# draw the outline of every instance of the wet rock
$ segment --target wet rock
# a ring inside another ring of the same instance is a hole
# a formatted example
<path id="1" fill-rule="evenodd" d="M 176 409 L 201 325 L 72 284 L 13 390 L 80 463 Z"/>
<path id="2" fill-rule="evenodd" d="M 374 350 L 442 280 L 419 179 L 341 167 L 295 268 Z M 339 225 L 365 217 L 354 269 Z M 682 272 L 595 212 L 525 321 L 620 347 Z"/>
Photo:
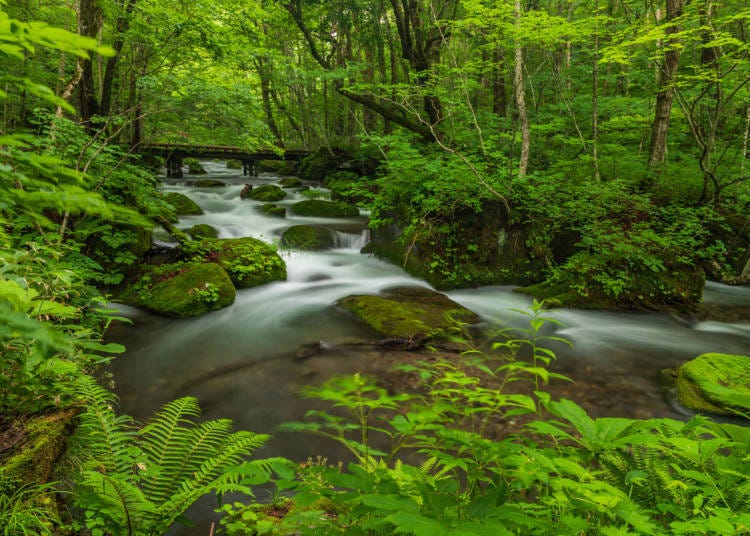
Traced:
<path id="1" fill-rule="evenodd" d="M 206 224 L 196 224 L 186 231 L 193 239 L 218 238 L 218 232 L 215 228 L 210 225 Z"/>
<path id="2" fill-rule="evenodd" d="M 194 186 L 199 187 L 205 187 L 209 188 L 218 187 L 226 187 L 227 185 L 225 182 L 217 179 L 201 179 L 194 182 Z"/>
<path id="3" fill-rule="evenodd" d="M 242 169 L 242 161 L 240 160 L 234 159 L 232 160 L 227 160 L 226 165 L 227 169 L 231 169 L 236 170 Z"/>
<path id="4" fill-rule="evenodd" d="M 245 184 L 242 189 L 240 193 L 240 199 L 245 200 L 253 190 L 253 185 L 251 184 Z"/>
<path id="5" fill-rule="evenodd" d="M 178 215 L 202 215 L 203 213 L 202 209 L 191 199 L 187 196 L 183 194 L 175 192 L 169 192 L 163 195 L 164 200 L 175 208 L 175 213 Z"/>
<path id="6" fill-rule="evenodd" d="M 258 201 L 269 202 L 280 201 L 286 197 L 286 193 L 279 187 L 275 185 L 263 185 L 253 189 L 248 193 L 247 198 Z"/>
<path id="7" fill-rule="evenodd" d="M 280 180 L 279 183 L 283 188 L 297 188 L 303 186 L 302 182 L 299 178 L 293 177 L 288 177 Z"/>
<path id="8" fill-rule="evenodd" d="M 296 215 L 310 217 L 354 217 L 359 215 L 359 211 L 356 207 L 340 202 L 320 200 L 311 200 L 299 201 L 292 206 L 292 210 Z"/>
<path id="9" fill-rule="evenodd" d="M 272 246 L 252 237 L 245 237 L 241 238 L 206 240 L 201 242 L 199 248 L 206 262 L 215 262 L 224 268 L 237 288 L 248 288 L 275 281 L 286 279 L 286 265 Z"/>
<path id="10" fill-rule="evenodd" d="M 192 158 L 186 158 L 184 161 L 184 165 L 188 166 L 188 174 L 199 175 L 207 174 L 207 172 L 200 162 L 196 159 Z"/>
<path id="11" fill-rule="evenodd" d="M 265 215 L 273 217 L 286 218 L 286 207 L 278 205 L 271 203 L 261 205 L 260 209 Z"/>
<path id="12" fill-rule="evenodd" d="M 734 414 L 738 412 L 750 413 L 750 356 L 708 353 L 685 363 L 678 368 L 676 382 L 678 400 L 683 406 L 698 412 L 725 414 Z"/>
<path id="13" fill-rule="evenodd" d="M 137 283 L 129 288 L 120 298 L 126 303 L 145 308 L 161 315 L 172 317 L 188 317 L 199 316 L 230 305 L 234 302 L 236 291 L 225 269 L 214 263 L 203 263 L 187 264 L 179 263 L 148 268 Z"/>
<path id="14" fill-rule="evenodd" d="M 282 235 L 280 243 L 282 247 L 290 249 L 298 249 L 312 251 L 328 249 L 335 247 L 335 240 L 331 231 L 325 228 L 305 225 L 297 225 L 289 228 Z"/>
<path id="15" fill-rule="evenodd" d="M 353 295 L 339 300 L 338 305 L 353 313 L 383 336 L 398 342 L 390 345 L 414 349 L 414 343 L 443 339 L 448 336 L 451 329 L 459 324 L 470 324 L 478 321 L 478 316 L 441 293 L 427 289 L 412 287 L 398 287 L 386 290 L 380 295 Z"/>

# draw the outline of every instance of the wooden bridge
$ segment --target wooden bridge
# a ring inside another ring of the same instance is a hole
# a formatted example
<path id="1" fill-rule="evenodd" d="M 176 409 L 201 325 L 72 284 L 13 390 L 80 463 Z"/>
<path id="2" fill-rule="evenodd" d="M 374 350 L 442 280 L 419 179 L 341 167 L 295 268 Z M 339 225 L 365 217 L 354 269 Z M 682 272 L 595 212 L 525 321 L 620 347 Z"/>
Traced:
<path id="1" fill-rule="evenodd" d="M 257 169 L 256 162 L 264 160 L 287 160 L 298 161 L 309 155 L 310 151 L 300 150 L 287 150 L 264 148 L 252 151 L 233 146 L 214 146 L 170 143 L 152 143 L 140 145 L 139 153 L 161 156 L 166 158 L 167 177 L 181 178 L 183 174 L 182 167 L 185 158 L 212 158 L 241 161 L 244 175 L 257 175 Z"/>

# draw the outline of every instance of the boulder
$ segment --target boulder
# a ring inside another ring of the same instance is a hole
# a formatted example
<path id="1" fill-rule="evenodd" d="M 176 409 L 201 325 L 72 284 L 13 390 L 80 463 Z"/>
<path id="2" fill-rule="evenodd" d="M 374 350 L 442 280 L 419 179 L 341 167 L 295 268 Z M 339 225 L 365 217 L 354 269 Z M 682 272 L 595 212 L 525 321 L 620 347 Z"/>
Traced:
<path id="1" fill-rule="evenodd" d="M 231 160 L 227 160 L 226 165 L 227 169 L 239 170 L 242 169 L 242 161 L 240 160 L 235 159 Z"/>
<path id="2" fill-rule="evenodd" d="M 721 414 L 750 413 L 750 356 L 711 353 L 707 353 L 683 364 L 678 368 L 676 382 L 678 400 L 685 407 L 698 412 L 716 413 Z"/>
<path id="3" fill-rule="evenodd" d="M 286 218 L 286 207 L 282 206 L 271 203 L 266 203 L 268 204 L 261 205 L 260 209 L 264 214 L 273 217 Z"/>
<path id="4" fill-rule="evenodd" d="M 227 185 L 225 182 L 217 179 L 199 179 L 194 182 L 194 186 L 199 187 L 211 188 L 216 187 L 226 187 Z"/>
<path id="5" fill-rule="evenodd" d="M 359 211 L 356 207 L 340 202 L 311 199 L 298 202 L 292 205 L 292 209 L 295 214 L 300 216 L 315 217 L 354 217 L 359 215 Z"/>
<path id="6" fill-rule="evenodd" d="M 280 180 L 279 183 L 283 188 L 297 188 L 303 186 L 302 182 L 299 178 L 293 177 L 288 177 Z"/>
<path id="7" fill-rule="evenodd" d="M 197 159 L 191 158 L 186 158 L 183 164 L 188 166 L 188 174 L 200 175 L 207 174 L 207 171 L 203 167 L 201 163 Z"/>
<path id="8" fill-rule="evenodd" d="M 279 187 L 275 185 L 263 185 L 252 189 L 248 194 L 247 192 L 247 197 L 254 200 L 266 202 L 273 202 L 282 200 L 286 197 L 286 193 Z"/>
<path id="9" fill-rule="evenodd" d="M 458 324 L 471 324 L 478 321 L 478 315 L 453 301 L 443 294 L 429 289 L 413 287 L 396 287 L 385 291 L 379 295 L 352 295 L 338 301 L 338 305 L 353 313 L 385 338 L 438 340 L 447 338 L 450 333 L 450 329 Z"/>
<path id="10" fill-rule="evenodd" d="M 253 190 L 253 185 L 251 184 L 245 184 L 242 189 L 240 193 L 240 199 L 245 200 Z"/>
<path id="11" fill-rule="evenodd" d="M 234 302 L 236 291 L 227 273 L 220 265 L 213 263 L 198 263 L 186 264 L 180 263 L 150 268 L 135 285 L 129 288 L 121 297 L 124 302 L 148 309 L 158 314 L 171 317 L 188 317 L 199 316 L 230 305 Z"/>
<path id="12" fill-rule="evenodd" d="M 186 231 L 193 239 L 218 238 L 218 232 L 215 228 L 210 225 L 206 224 L 196 224 Z"/>
<path id="13" fill-rule="evenodd" d="M 224 268 L 237 288 L 248 288 L 275 281 L 286 279 L 286 266 L 273 247 L 256 238 L 248 237 L 241 238 L 204 240 L 200 243 L 199 250 L 204 256 L 204 261 L 217 263 Z"/>
<path id="14" fill-rule="evenodd" d="M 298 249 L 311 251 L 329 249 L 335 247 L 335 240 L 331 231 L 325 228 L 305 225 L 297 225 L 291 227 L 284 232 L 281 238 L 281 246 L 290 249 Z"/>
<path id="15" fill-rule="evenodd" d="M 176 215 L 199 215 L 203 214 L 202 209 L 191 199 L 185 195 L 175 192 L 169 192 L 164 195 L 164 200 L 174 207 Z"/>

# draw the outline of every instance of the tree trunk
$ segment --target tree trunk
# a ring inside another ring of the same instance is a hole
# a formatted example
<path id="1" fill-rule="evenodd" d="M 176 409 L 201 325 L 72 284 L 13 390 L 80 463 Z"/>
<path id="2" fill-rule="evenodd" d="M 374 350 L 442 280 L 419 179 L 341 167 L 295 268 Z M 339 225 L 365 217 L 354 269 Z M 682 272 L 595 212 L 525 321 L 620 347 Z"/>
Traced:
<path id="1" fill-rule="evenodd" d="M 652 128 L 648 166 L 653 169 L 659 168 L 664 162 L 667 148 L 667 137 L 670 121 L 672 104 L 674 96 L 674 78 L 677 73 L 680 53 L 676 45 L 679 28 L 674 22 L 682 13 L 686 0 L 666 0 L 666 12 L 665 21 L 667 25 L 665 30 L 664 57 L 659 72 L 658 88 L 656 96 L 655 111 Z"/>
<path id="2" fill-rule="evenodd" d="M 262 107 L 266 118 L 266 122 L 272 135 L 276 140 L 279 147 L 284 147 L 284 144 L 281 133 L 274 118 L 271 100 L 271 93 L 269 72 L 267 68 L 267 60 L 263 58 L 257 58 L 255 62 L 261 84 Z"/>
<path id="3" fill-rule="evenodd" d="M 527 171 L 530 151 L 530 128 L 526 103 L 525 99 L 524 80 L 523 72 L 524 68 L 523 49 L 520 43 L 516 43 L 514 51 L 514 84 L 516 105 L 521 129 L 522 140 L 518 171 L 518 177 L 522 177 L 526 175 Z M 521 0 L 514 0 L 514 16 L 516 26 L 520 26 L 521 12 Z"/>
<path id="4" fill-rule="evenodd" d="M 592 147 L 593 169 L 594 181 L 599 182 L 601 178 L 600 176 L 598 146 L 598 101 L 599 85 L 598 70 L 599 48 L 599 37 L 597 29 L 594 34 L 594 46 L 592 72 Z M 599 0 L 595 1 L 595 16 L 599 15 Z"/>
<path id="5" fill-rule="evenodd" d="M 117 17 L 115 39 L 112 46 L 115 52 L 115 54 L 107 59 L 102 84 L 100 111 L 101 115 L 106 116 L 110 114 L 112 106 L 112 97 L 114 81 L 116 76 L 118 64 L 121 52 L 124 45 L 124 34 L 128 31 L 130 24 L 130 17 L 134 9 L 137 0 L 125 0 L 125 3 L 120 6 L 122 10 L 121 15 Z"/>
<path id="6" fill-rule="evenodd" d="M 91 130 L 91 117 L 101 114 L 100 105 L 95 84 L 93 62 L 88 58 L 80 58 L 79 61 L 82 73 L 78 88 L 78 97 L 79 111 L 82 122 Z M 100 31 L 103 21 L 103 13 L 96 0 L 80 0 L 78 16 L 78 27 L 80 35 L 92 38 L 96 38 Z"/>
<path id="7" fill-rule="evenodd" d="M 492 86 L 493 100 L 493 113 L 504 119 L 507 115 L 507 100 L 506 91 L 505 68 L 505 60 L 502 51 L 499 47 L 494 53 L 494 61 Z"/>

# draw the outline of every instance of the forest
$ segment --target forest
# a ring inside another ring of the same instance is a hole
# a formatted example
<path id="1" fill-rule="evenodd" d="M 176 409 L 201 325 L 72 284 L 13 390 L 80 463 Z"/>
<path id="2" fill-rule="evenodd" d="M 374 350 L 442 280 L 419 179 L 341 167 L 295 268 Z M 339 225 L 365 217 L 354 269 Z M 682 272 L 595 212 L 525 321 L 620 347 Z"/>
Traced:
<path id="1" fill-rule="evenodd" d="M 750 4 L 739 0 L 0 0 L 0 535 L 130 536 L 195 534 L 498 535 L 750 535 L 750 53 Z M 598 335 L 597 360 L 571 364 L 571 354 Z M 257 408 L 251 391 L 279 399 Z M 636 370 L 648 381 L 632 387 L 624 377 Z M 618 355 L 640 355 L 624 373 Z M 618 348 L 639 336 L 652 347 Z M 588 329 L 585 342 L 561 318 Z M 667 337 L 682 341 L 679 353 L 667 346 Z M 230 159 L 198 156 L 232 150 Z"/>

